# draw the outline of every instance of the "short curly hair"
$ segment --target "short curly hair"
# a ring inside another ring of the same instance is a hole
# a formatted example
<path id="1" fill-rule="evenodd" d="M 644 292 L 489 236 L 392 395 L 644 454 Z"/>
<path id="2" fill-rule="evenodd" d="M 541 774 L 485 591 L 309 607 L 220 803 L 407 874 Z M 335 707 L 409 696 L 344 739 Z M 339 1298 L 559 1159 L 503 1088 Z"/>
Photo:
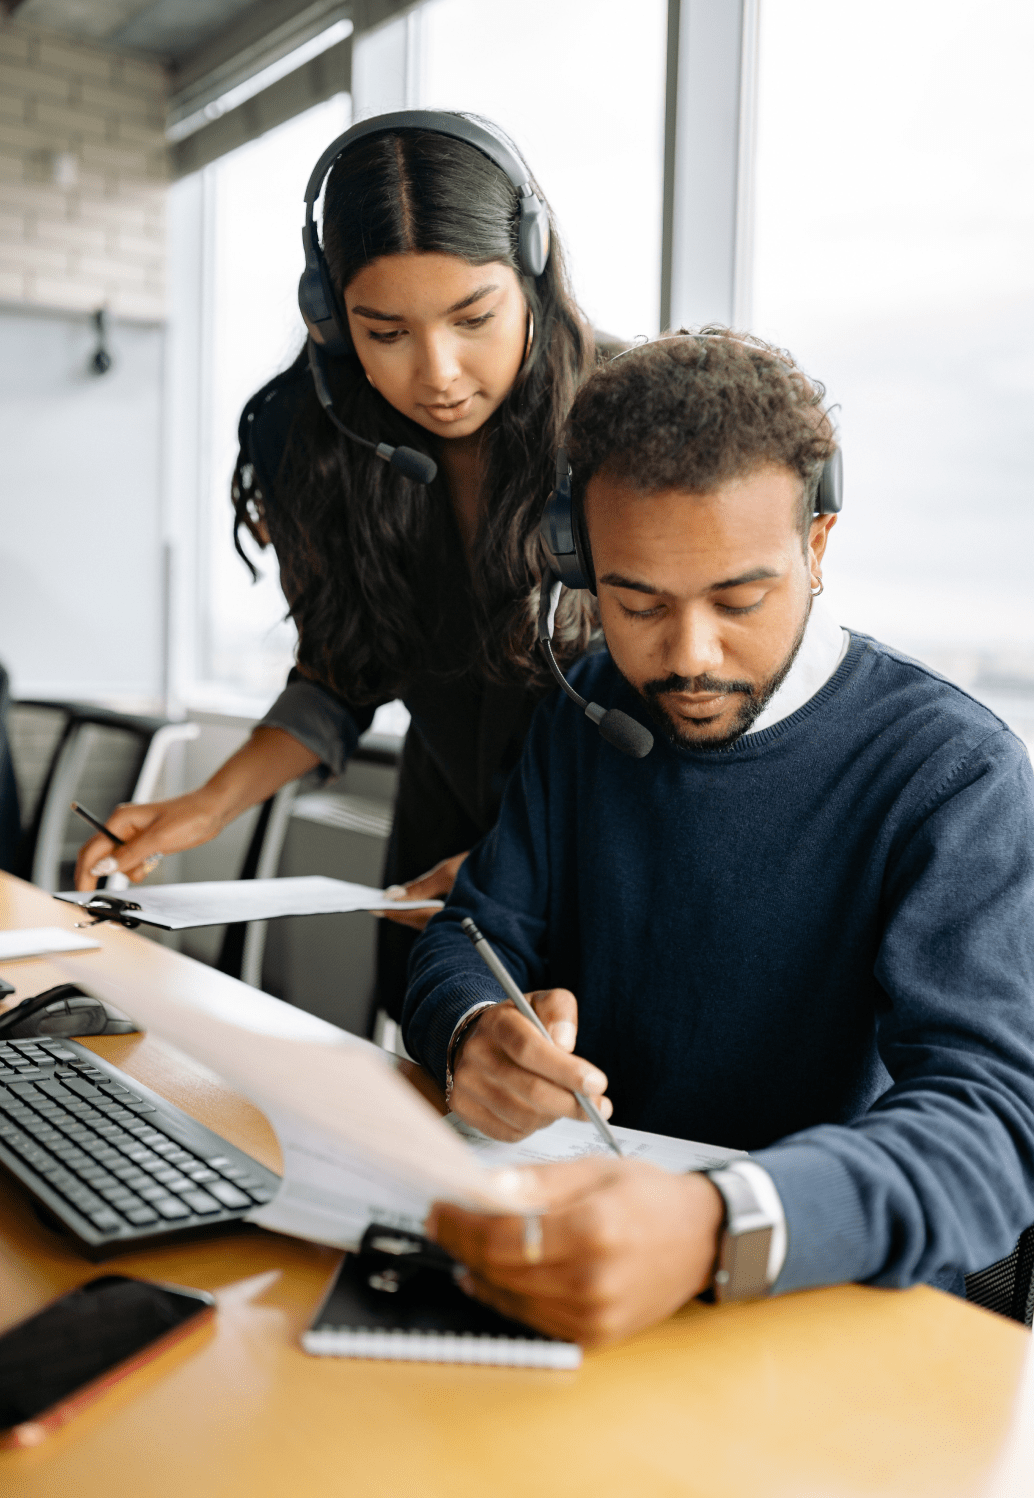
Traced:
<path id="1" fill-rule="evenodd" d="M 833 422 L 823 407 L 825 387 L 803 374 L 790 355 L 754 337 L 712 324 L 696 332 L 680 331 L 622 353 L 593 373 L 576 396 L 567 424 L 567 445 L 576 502 L 582 504 L 588 481 L 599 472 L 618 480 L 631 480 L 640 491 L 651 494 L 669 488 L 703 494 L 770 461 L 798 474 L 803 486 L 800 522 L 803 537 L 808 535 L 821 471 L 837 446 Z"/>

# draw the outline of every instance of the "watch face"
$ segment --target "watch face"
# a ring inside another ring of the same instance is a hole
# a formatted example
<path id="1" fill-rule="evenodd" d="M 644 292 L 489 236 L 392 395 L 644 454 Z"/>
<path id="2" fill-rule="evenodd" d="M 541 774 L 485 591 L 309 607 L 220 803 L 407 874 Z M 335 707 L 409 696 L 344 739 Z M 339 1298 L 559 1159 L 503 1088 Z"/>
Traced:
<path id="1" fill-rule="evenodd" d="M 755 1298 L 765 1295 L 769 1287 L 768 1270 L 774 1223 L 759 1201 L 750 1182 L 733 1169 L 725 1168 L 707 1174 L 722 1195 L 726 1209 L 714 1279 L 715 1298 L 720 1301 Z"/>

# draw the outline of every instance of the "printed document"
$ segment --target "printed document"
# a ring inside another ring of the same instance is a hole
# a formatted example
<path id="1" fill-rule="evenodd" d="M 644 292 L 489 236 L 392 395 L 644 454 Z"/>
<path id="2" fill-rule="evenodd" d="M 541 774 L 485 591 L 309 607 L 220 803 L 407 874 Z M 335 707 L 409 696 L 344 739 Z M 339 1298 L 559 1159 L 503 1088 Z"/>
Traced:
<path id="1" fill-rule="evenodd" d="M 390 909 L 441 909 L 441 900 L 390 900 L 377 888 L 321 876 L 301 876 L 284 878 L 204 882 L 146 886 L 119 893 L 119 899 L 130 901 L 140 908 L 126 911 L 135 920 L 167 930 L 179 930 L 209 925 L 231 924 L 282 917 Z M 92 893 L 60 892 L 54 898 L 83 906 L 92 898 Z"/>
<path id="2" fill-rule="evenodd" d="M 600 1153 L 604 1148 L 591 1124 L 564 1119 L 514 1145 L 493 1142 L 451 1116 L 445 1120 L 398 1072 L 391 1058 L 374 1045 L 223 974 L 147 942 L 147 961 L 136 973 L 126 959 L 126 932 L 113 931 L 86 965 L 67 958 L 53 960 L 73 980 L 224 1078 L 263 1111 L 276 1133 L 283 1153 L 282 1186 L 273 1200 L 249 1213 L 251 1220 L 268 1229 L 346 1249 L 356 1248 L 371 1221 L 419 1232 L 433 1200 L 445 1200 L 486 1212 L 520 1212 L 541 1209 L 533 1177 L 515 1167 Z M 617 1127 L 614 1131 L 626 1154 L 677 1172 L 718 1166 L 742 1152 Z"/>
<path id="3" fill-rule="evenodd" d="M 36 956 L 93 949 L 98 948 L 100 944 L 95 940 L 77 932 L 57 927 L 41 927 L 25 929 L 14 929 L 0 932 L 0 960 L 16 960 Z"/>

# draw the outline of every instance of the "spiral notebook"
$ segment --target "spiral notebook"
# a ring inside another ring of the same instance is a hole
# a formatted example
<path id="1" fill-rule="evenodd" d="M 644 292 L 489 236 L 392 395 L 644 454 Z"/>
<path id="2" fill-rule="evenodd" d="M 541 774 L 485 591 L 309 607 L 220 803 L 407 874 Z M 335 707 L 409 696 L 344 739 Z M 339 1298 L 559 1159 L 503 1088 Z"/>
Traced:
<path id="1" fill-rule="evenodd" d="M 448 1256 L 415 1235 L 375 1227 L 368 1230 L 359 1253 L 348 1253 L 302 1340 L 305 1351 L 316 1355 L 372 1359 L 569 1369 L 581 1365 L 581 1347 L 548 1336 L 504 1316 L 466 1295 L 456 1284 Z"/>

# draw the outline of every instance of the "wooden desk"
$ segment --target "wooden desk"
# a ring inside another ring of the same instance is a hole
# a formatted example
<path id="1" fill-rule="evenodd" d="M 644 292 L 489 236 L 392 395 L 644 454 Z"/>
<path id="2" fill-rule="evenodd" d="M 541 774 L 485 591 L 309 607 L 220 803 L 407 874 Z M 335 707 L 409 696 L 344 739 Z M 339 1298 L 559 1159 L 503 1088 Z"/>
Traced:
<path id="1" fill-rule="evenodd" d="M 42 1447 L 0 1456 L 0 1490 L 9 1498 L 237 1498 L 554 1498 L 685 1498 L 845 1498 L 856 1495 L 1025 1495 L 1034 1494 L 1034 1468 L 1014 1452 L 1012 1477 L 994 1477 L 1010 1431 L 1030 1339 L 1021 1327 L 927 1288 L 898 1293 L 845 1286 L 725 1309 L 693 1305 L 665 1324 L 617 1348 L 589 1355 L 577 1374 L 313 1359 L 300 1352 L 299 1337 L 339 1256 L 329 1249 L 260 1232 L 122 1257 L 110 1262 L 126 1272 L 207 1289 L 219 1297 L 215 1331 L 134 1376 Z M 135 1036 L 94 1040 L 91 1047 L 276 1169 L 276 1140 L 256 1109 L 153 1038 Z M 0 1325 L 7 1326 L 99 1271 L 39 1224 L 25 1198 L 5 1180 L 0 1185 Z M 72 924 L 76 913 L 26 885 L 0 876 L 0 927 Z M 152 977 L 177 957 L 130 933 L 100 927 L 97 934 Z M 1 965 L 21 998 L 62 979 L 43 959 Z"/>

